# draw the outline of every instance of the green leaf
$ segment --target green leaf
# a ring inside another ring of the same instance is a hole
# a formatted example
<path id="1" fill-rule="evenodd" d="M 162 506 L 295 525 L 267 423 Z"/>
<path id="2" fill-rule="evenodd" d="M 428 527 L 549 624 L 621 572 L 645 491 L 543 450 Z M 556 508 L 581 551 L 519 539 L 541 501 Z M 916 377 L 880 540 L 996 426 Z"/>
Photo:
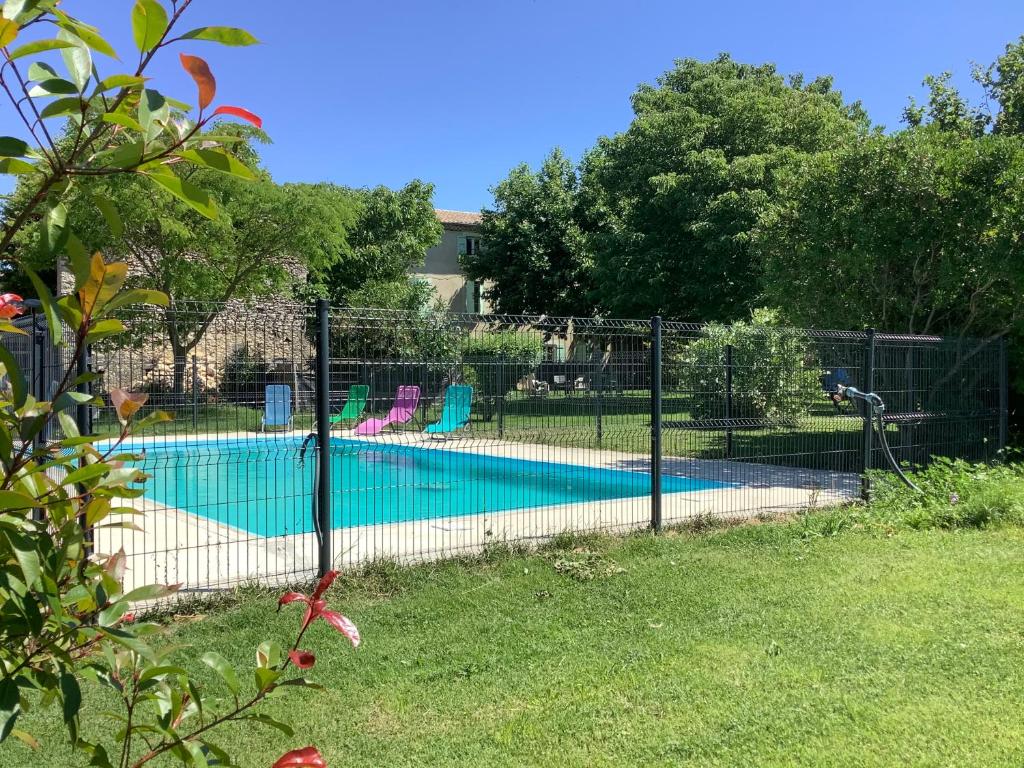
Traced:
<path id="1" fill-rule="evenodd" d="M 253 720 L 272 727 L 280 731 L 290 738 L 294 735 L 293 729 L 287 724 L 275 719 L 270 716 L 262 713 L 248 715 L 247 719 Z"/>
<path id="2" fill-rule="evenodd" d="M 185 675 L 188 673 L 183 668 L 170 665 L 158 665 L 147 668 L 139 675 L 139 683 L 152 679 L 169 675 L 169 674 L 180 675 Z"/>
<path id="3" fill-rule="evenodd" d="M 210 219 L 215 219 L 217 215 L 217 210 L 213 200 L 207 192 L 173 174 L 145 173 L 147 177 L 200 213 Z"/>
<path id="4" fill-rule="evenodd" d="M 265 691 L 273 685 L 280 677 L 283 672 L 269 667 L 257 667 L 254 671 L 254 677 L 257 690 L 261 692 Z"/>
<path id="5" fill-rule="evenodd" d="M 73 114 L 81 114 L 86 105 L 79 97 L 65 97 L 54 100 L 45 106 L 40 113 L 40 117 L 44 119 L 61 116 L 65 116 Z"/>
<path id="6" fill-rule="evenodd" d="M 137 47 L 143 53 L 148 52 L 158 44 L 168 27 L 168 18 L 165 8 L 156 0 L 136 0 L 131 13 L 131 20 L 134 39 Z"/>
<path id="7" fill-rule="evenodd" d="M 94 322 L 85 337 L 86 343 L 94 343 L 100 340 L 123 333 L 126 330 L 124 324 L 119 320 L 115 318 L 108 318 Z"/>
<path id="8" fill-rule="evenodd" d="M 216 42 L 228 46 L 246 46 L 253 45 L 259 42 L 256 38 L 244 29 L 222 26 L 208 26 L 191 30 L 181 35 L 181 39 L 190 39 Z"/>
<path id="9" fill-rule="evenodd" d="M 167 103 L 173 108 L 181 112 L 185 112 L 186 113 L 191 111 L 193 107 L 187 103 L 170 97 L 166 97 Z"/>
<path id="10" fill-rule="evenodd" d="M 97 194 L 91 196 L 94 203 L 102 214 L 112 235 L 116 239 L 120 239 L 124 230 L 122 221 L 116 207 L 110 199 Z"/>
<path id="11" fill-rule="evenodd" d="M 63 94 L 74 94 L 79 92 L 75 84 L 60 78 L 51 78 L 42 81 L 29 90 L 29 96 L 35 98 Z"/>
<path id="12" fill-rule="evenodd" d="M 79 282 L 79 276 L 88 274 L 90 256 L 79 238 L 72 232 L 70 232 L 65 250 L 68 256 L 72 268 L 72 272 L 76 278 L 75 293 L 81 286 L 81 282 Z M 68 323 L 77 330 L 79 323 Z"/>
<path id="13" fill-rule="evenodd" d="M 275 667 L 281 662 L 282 656 L 282 650 L 280 645 L 273 641 L 264 641 L 258 646 L 256 655 L 257 661 L 257 666 L 261 668 L 270 667 Z"/>
<path id="14" fill-rule="evenodd" d="M 7 47 L 17 36 L 19 29 L 18 25 L 12 20 L 4 18 L 0 18 L 0 47 Z"/>
<path id="15" fill-rule="evenodd" d="M 123 597 L 122 599 L 129 603 L 163 598 L 175 593 L 180 589 L 180 585 L 154 585 L 142 586 L 132 590 Z"/>
<path id="16" fill-rule="evenodd" d="M 144 89 L 138 110 L 139 121 L 145 132 L 146 139 L 151 140 L 162 131 L 163 125 L 170 118 L 170 108 L 164 96 L 154 89 Z"/>
<path id="17" fill-rule="evenodd" d="M 60 252 L 66 243 L 69 232 L 67 225 L 67 207 L 62 203 L 58 203 L 45 213 L 42 222 L 40 244 L 43 254 L 48 256 Z"/>
<path id="18" fill-rule="evenodd" d="M 134 423 L 134 431 L 138 433 L 155 424 L 164 422 L 173 421 L 173 417 L 170 413 L 163 411 L 153 411 Z"/>
<path id="19" fill-rule="evenodd" d="M 21 710 L 20 705 L 20 696 L 17 685 L 12 677 L 6 677 L 0 680 L 0 742 L 4 741 L 10 734 Z"/>
<path id="20" fill-rule="evenodd" d="M 107 154 L 102 156 L 98 153 L 93 160 L 101 160 L 104 167 L 128 169 L 136 167 L 142 161 L 145 145 L 142 140 L 121 145 L 113 149 Z"/>
<path id="21" fill-rule="evenodd" d="M 71 735 L 72 744 L 77 741 L 78 715 L 82 702 L 80 685 L 73 674 L 67 672 L 61 675 L 59 684 L 61 692 L 63 720 Z"/>
<path id="22" fill-rule="evenodd" d="M 143 130 L 142 126 L 134 117 L 122 112 L 116 112 L 114 113 L 106 113 L 101 116 L 101 121 L 119 125 L 141 133 Z"/>
<path id="23" fill-rule="evenodd" d="M 5 372 L 12 389 L 13 401 L 16 408 L 21 408 L 25 403 L 27 396 L 27 383 L 23 373 L 15 357 L 9 350 L 6 344 L 0 346 L 0 363 L 4 366 Z"/>
<path id="24" fill-rule="evenodd" d="M 201 661 L 219 674 L 233 694 L 237 694 L 239 689 L 238 679 L 234 669 L 223 656 L 216 652 L 211 651 L 206 653 L 201 657 Z"/>
<path id="25" fill-rule="evenodd" d="M 73 19 L 65 14 L 58 11 L 61 20 L 56 23 L 64 30 L 78 37 L 88 47 L 113 59 L 118 59 L 116 52 L 105 39 L 101 36 L 96 28 Z"/>
<path id="26" fill-rule="evenodd" d="M 36 8 L 42 0 L 8 0 L 3 5 L 3 18 L 13 18 L 19 24 L 24 24 L 41 13 L 43 10 L 36 10 Z"/>
<path id="27" fill-rule="evenodd" d="M 0 156 L 5 157 L 24 157 L 29 153 L 30 149 L 29 145 L 22 140 L 14 137 L 4 136 L 0 138 Z"/>
<path id="28" fill-rule="evenodd" d="M 60 49 L 65 49 L 75 47 L 77 43 L 64 39 L 44 39 L 25 44 L 11 52 L 8 58 L 14 60 L 27 56 L 51 50 Z"/>
<path id="29" fill-rule="evenodd" d="M 177 155 L 196 165 L 219 171 L 226 174 L 249 180 L 254 180 L 258 178 L 254 172 L 236 158 L 222 151 L 211 149 L 193 149 L 180 151 Z"/>
<path id="30" fill-rule="evenodd" d="M 111 312 L 122 307 L 137 304 L 150 304 L 160 306 L 168 306 L 169 301 L 167 295 L 159 291 L 147 289 L 131 289 L 126 291 L 121 292 L 110 301 L 105 307 L 105 312 Z"/>
<path id="31" fill-rule="evenodd" d="M 62 28 L 58 33 L 58 38 L 72 45 L 62 48 L 61 55 L 72 79 L 79 91 L 83 91 L 91 76 L 92 70 L 92 59 L 90 50 L 78 36 L 66 28 Z"/>
<path id="32" fill-rule="evenodd" d="M 7 490 L 0 490 L 0 510 L 25 510 L 35 508 L 41 505 L 31 497 L 15 491 Z"/>
<path id="33" fill-rule="evenodd" d="M 26 537 L 16 536 L 9 532 L 8 537 L 11 544 L 15 557 L 22 572 L 25 583 L 31 588 L 38 582 L 41 572 L 41 564 L 38 552 L 34 549 L 30 540 Z"/>
<path id="34" fill-rule="evenodd" d="M 24 272 L 30 279 L 40 301 L 46 318 L 51 336 L 51 343 L 56 346 L 60 344 L 63 337 L 63 331 L 58 311 L 52 295 L 48 287 L 30 267 L 23 266 Z"/>
<path id="35" fill-rule="evenodd" d="M 110 468 L 108 464 L 101 462 L 88 464 L 71 472 L 64 478 L 63 483 L 68 485 L 72 485 L 104 475 Z"/>
<path id="36" fill-rule="evenodd" d="M 0 173 L 4 174 L 19 175 L 33 173 L 37 171 L 37 167 L 30 163 L 19 159 L 7 157 L 2 157 L 0 160 Z"/>
<path id="37" fill-rule="evenodd" d="M 123 74 L 116 74 L 103 79 L 96 88 L 96 94 L 115 89 L 126 88 L 135 88 L 144 85 L 145 81 L 145 77 Z"/>
<path id="38" fill-rule="evenodd" d="M 53 67 L 46 63 L 40 61 L 31 64 L 27 72 L 27 76 L 29 80 L 37 82 L 60 77 L 58 73 Z"/>

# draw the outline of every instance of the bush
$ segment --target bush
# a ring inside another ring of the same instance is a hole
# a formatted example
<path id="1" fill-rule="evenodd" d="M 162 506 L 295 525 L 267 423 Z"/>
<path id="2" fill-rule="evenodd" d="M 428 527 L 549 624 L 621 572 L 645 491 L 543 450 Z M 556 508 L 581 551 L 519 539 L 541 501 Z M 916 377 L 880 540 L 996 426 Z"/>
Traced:
<path id="1" fill-rule="evenodd" d="M 905 486 L 893 474 L 877 472 L 873 475 L 874 496 L 866 511 L 870 520 L 892 526 L 905 526 L 916 529 L 940 528 L 944 529 L 981 528 L 1004 524 L 1024 524 L 1024 469 L 1019 465 L 1004 465 L 972 464 L 962 460 L 939 457 L 912 478 L 921 489 L 919 493 Z"/>
<path id="2" fill-rule="evenodd" d="M 678 370 L 678 386 L 688 394 L 688 406 L 693 419 L 720 419 L 725 417 L 726 391 L 726 347 L 732 344 L 733 378 L 733 418 L 752 419 L 793 426 L 806 414 L 809 404 L 820 398 L 820 371 L 816 365 L 808 338 L 799 331 L 779 326 L 777 311 L 761 309 L 754 312 L 751 321 L 726 325 L 715 323 L 707 326 L 701 338 L 687 344 L 674 360 L 669 352 L 669 366 Z"/>
<path id="3" fill-rule="evenodd" d="M 475 387 L 478 401 L 484 404 L 484 416 L 488 421 L 493 415 L 493 407 L 497 399 L 512 390 L 520 379 L 534 371 L 541 362 L 543 355 L 543 338 L 536 332 L 501 331 L 472 337 L 466 340 L 463 351 L 466 381 Z"/>

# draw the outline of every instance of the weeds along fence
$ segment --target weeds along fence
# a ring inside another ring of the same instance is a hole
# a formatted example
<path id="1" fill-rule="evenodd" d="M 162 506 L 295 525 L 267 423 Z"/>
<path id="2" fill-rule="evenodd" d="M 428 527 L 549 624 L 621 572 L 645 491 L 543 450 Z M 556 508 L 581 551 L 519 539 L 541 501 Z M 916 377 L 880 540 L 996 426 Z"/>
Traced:
<path id="1" fill-rule="evenodd" d="M 768 325 L 706 326 L 648 320 L 627 320 L 389 312 L 274 303 L 262 306 L 180 304 L 171 310 L 139 309 L 124 315 L 127 335 L 92 348 L 83 364 L 98 374 L 92 389 L 108 406 L 79 409 L 80 427 L 110 441 L 120 431 L 107 394 L 116 387 L 150 394 L 146 408 L 168 410 L 175 418 L 125 444 L 151 476 L 137 505 L 142 531 L 99 532 L 96 545 L 100 551 L 126 550 L 133 582 L 174 582 L 196 591 L 252 581 L 298 581 L 324 570 L 382 558 L 410 561 L 475 551 L 497 544 L 540 539 L 568 531 L 617 531 L 768 514 L 857 499 L 866 491 L 865 471 L 887 465 L 860 406 L 828 397 L 841 384 L 879 393 L 886 403 L 885 434 L 898 460 L 919 467 L 938 455 L 980 460 L 994 459 L 1006 441 L 1007 388 L 1003 342 L 858 332 L 799 330 Z M 67 357 L 50 343 L 41 317 L 19 320 L 29 334 L 9 342 L 40 397 L 47 397 Z"/>

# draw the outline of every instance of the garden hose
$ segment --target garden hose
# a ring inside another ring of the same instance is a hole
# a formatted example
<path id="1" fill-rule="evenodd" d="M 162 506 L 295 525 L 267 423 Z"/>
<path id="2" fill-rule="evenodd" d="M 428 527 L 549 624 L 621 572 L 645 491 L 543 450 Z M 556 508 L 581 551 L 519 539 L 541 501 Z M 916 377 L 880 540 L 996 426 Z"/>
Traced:
<path id="1" fill-rule="evenodd" d="M 910 488 L 918 493 L 922 492 L 918 485 L 914 484 L 899 465 L 891 450 L 886 436 L 883 416 L 885 409 L 884 400 L 876 393 L 865 393 L 851 386 L 837 385 L 837 392 L 841 397 L 852 400 L 857 399 L 862 400 L 870 411 L 870 418 L 878 435 L 883 454 L 899 478 Z"/>
<path id="2" fill-rule="evenodd" d="M 323 541 L 323 531 L 321 530 L 318 512 L 319 488 L 319 472 L 314 472 L 313 487 L 312 513 L 314 530 L 318 543 L 318 547 L 322 545 Z M 305 457 L 306 451 L 310 443 L 318 441 L 318 436 L 316 432 L 310 432 L 304 439 L 301 444 L 299 454 L 299 464 L 300 468 L 305 466 Z"/>

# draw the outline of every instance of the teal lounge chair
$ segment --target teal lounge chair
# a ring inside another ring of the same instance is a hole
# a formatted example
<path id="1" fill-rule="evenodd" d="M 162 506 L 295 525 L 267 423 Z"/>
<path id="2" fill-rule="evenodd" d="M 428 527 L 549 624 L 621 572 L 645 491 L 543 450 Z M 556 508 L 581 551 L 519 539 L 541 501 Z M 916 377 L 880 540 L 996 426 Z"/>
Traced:
<path id="1" fill-rule="evenodd" d="M 426 427 L 426 433 L 433 435 L 449 434 L 465 428 L 468 426 L 470 416 L 473 387 L 466 385 L 450 385 L 446 392 L 441 417 L 436 423 L 431 424 Z"/>
<path id="2" fill-rule="evenodd" d="M 353 385 L 349 389 L 347 398 L 343 408 L 339 413 L 331 415 L 329 420 L 331 425 L 335 425 L 347 421 L 357 421 L 362 414 L 366 406 L 369 392 L 369 385 Z"/>
<path id="3" fill-rule="evenodd" d="M 266 386 L 265 395 L 265 409 L 261 424 L 261 430 L 265 432 L 270 428 L 281 428 L 288 430 L 292 428 L 293 420 L 291 406 L 291 389 L 289 385 L 278 384 Z"/>

